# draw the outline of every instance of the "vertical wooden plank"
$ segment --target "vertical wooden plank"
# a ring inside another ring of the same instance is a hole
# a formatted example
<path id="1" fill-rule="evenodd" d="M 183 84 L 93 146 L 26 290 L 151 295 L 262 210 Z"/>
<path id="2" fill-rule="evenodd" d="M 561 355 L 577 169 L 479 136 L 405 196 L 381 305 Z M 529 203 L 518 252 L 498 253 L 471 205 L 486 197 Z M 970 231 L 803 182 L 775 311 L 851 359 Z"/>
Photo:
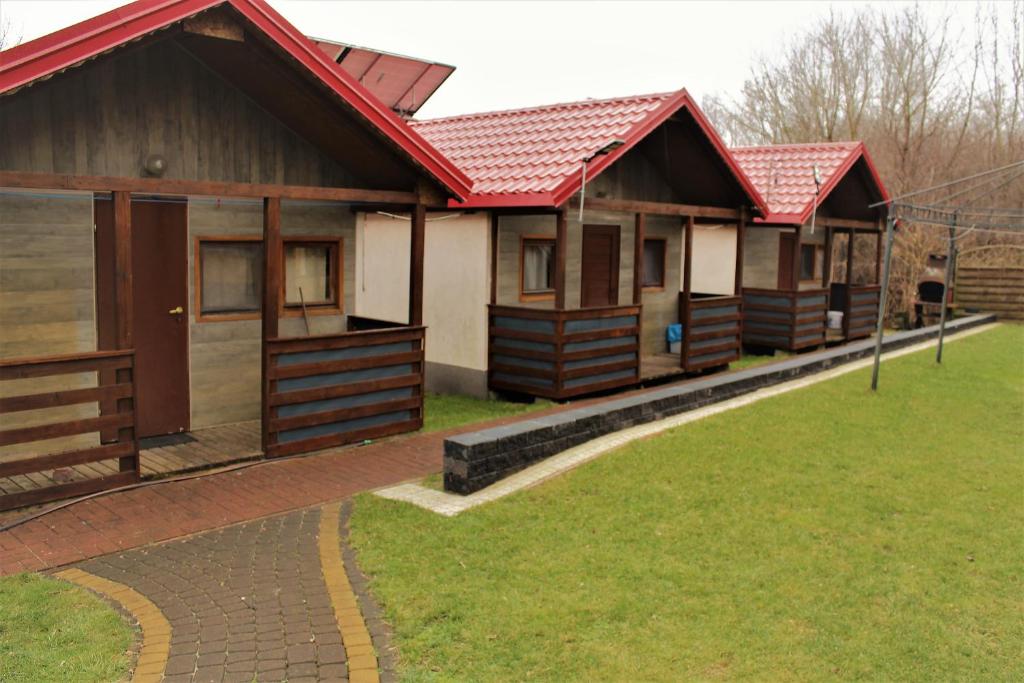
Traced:
<path id="1" fill-rule="evenodd" d="M 491 223 L 490 266 L 490 304 L 497 304 L 498 250 L 499 226 L 499 216 L 497 212 L 491 212 Z"/>
<path id="2" fill-rule="evenodd" d="M 748 213 L 746 207 L 741 207 L 740 212 L 740 216 L 737 225 L 734 283 L 734 295 L 742 295 L 743 277 L 745 236 L 747 217 Z"/>
<path id="3" fill-rule="evenodd" d="M 423 324 L 423 290 L 425 242 L 425 227 L 426 213 L 425 206 L 421 203 L 417 203 L 412 212 L 410 250 L 409 308 L 409 325 L 418 326 Z"/>
<path id="4" fill-rule="evenodd" d="M 680 321 L 683 325 L 683 331 L 681 347 L 681 367 L 688 370 L 689 360 L 689 349 L 690 337 L 692 261 L 694 222 L 694 216 L 686 216 L 684 226 L 683 296 L 683 314 Z"/>
<path id="5" fill-rule="evenodd" d="M 641 213 L 635 214 L 634 233 L 633 283 L 633 304 L 638 305 L 642 304 L 642 291 L 644 275 L 644 246 L 646 219 L 645 214 Z"/>
<path id="6" fill-rule="evenodd" d="M 829 287 L 831 279 L 832 262 L 833 240 L 833 230 L 831 226 L 826 226 L 826 234 L 823 265 L 822 288 Z"/>
<path id="7" fill-rule="evenodd" d="M 264 286 L 262 303 L 261 404 L 261 444 L 264 454 L 268 453 L 270 447 L 277 439 L 272 439 L 269 430 L 272 416 L 269 401 L 271 391 L 269 341 L 279 336 L 279 312 L 281 285 L 281 275 L 283 252 L 280 228 L 281 214 L 281 201 L 279 197 L 266 197 L 263 202 L 263 233 L 264 253 L 263 272 Z"/>
<path id="8" fill-rule="evenodd" d="M 850 228 L 849 236 L 846 281 L 848 288 L 853 285 L 853 275 L 855 247 L 855 240 L 856 230 Z"/>
<path id="9" fill-rule="evenodd" d="M 565 209 L 560 209 L 557 214 L 556 222 L 555 287 L 555 309 L 562 310 L 566 308 L 566 271 L 567 249 L 567 214 Z"/>
<path id="10" fill-rule="evenodd" d="M 793 291 L 799 290 L 799 286 L 801 269 L 801 253 L 802 225 L 795 226 L 795 239 L 793 245 L 794 254 L 793 255 L 793 266 L 790 286 Z"/>
<path id="11" fill-rule="evenodd" d="M 133 349 L 133 283 L 132 252 L 131 193 L 119 191 L 112 193 L 114 234 L 115 299 L 116 319 L 115 339 L 116 349 Z M 132 411 L 135 415 L 135 425 L 118 430 L 117 440 L 123 442 L 130 441 L 135 444 L 132 456 L 119 458 L 119 470 L 123 472 L 135 472 L 137 477 L 140 473 L 140 464 L 137 439 L 137 427 L 136 395 L 133 391 L 133 397 L 129 399 L 120 399 L 117 403 L 118 412 Z M 135 382 L 136 371 L 133 359 L 133 368 L 116 371 L 115 382 Z M 98 383 L 102 384 L 108 377 L 98 377 Z"/>

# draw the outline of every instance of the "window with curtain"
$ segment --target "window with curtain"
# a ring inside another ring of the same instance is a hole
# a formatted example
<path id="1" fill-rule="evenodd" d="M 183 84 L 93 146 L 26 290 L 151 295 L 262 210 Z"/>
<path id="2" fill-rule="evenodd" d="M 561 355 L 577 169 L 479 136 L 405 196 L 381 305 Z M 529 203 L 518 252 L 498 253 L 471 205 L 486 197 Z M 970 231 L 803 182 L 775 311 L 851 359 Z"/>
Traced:
<path id="1" fill-rule="evenodd" d="M 522 294 L 546 294 L 554 291 L 554 283 L 555 241 L 547 239 L 523 239 L 522 244 Z"/>
<path id="2" fill-rule="evenodd" d="M 262 243 L 258 241 L 236 241 L 200 240 L 199 245 L 200 314 L 223 314 L 256 313 L 261 310 L 262 288 Z"/>
<path id="3" fill-rule="evenodd" d="M 661 288 L 665 286 L 666 244 L 665 239 L 645 239 L 643 246 L 643 287 Z"/>
<path id="4" fill-rule="evenodd" d="M 340 269 L 338 243 L 334 241 L 314 242 L 286 242 L 284 246 L 285 263 L 284 268 L 285 294 L 284 298 L 286 306 L 298 306 L 304 303 L 308 306 L 333 306 L 338 304 L 338 273 Z"/>

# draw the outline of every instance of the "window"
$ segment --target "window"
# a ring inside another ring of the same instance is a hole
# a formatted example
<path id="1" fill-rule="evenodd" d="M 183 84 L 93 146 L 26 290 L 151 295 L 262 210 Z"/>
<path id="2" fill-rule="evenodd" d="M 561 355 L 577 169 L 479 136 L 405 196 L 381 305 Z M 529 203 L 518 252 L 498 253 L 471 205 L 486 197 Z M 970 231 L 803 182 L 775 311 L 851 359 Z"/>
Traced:
<path id="1" fill-rule="evenodd" d="M 197 240 L 196 257 L 197 284 L 196 289 L 197 300 L 196 305 L 200 318 L 207 316 L 223 316 L 233 318 L 258 318 L 261 309 L 262 291 L 262 242 L 256 239 L 244 238 L 202 238 Z"/>
<path id="2" fill-rule="evenodd" d="M 521 244 L 521 295 L 531 298 L 536 297 L 543 298 L 553 294 L 554 284 L 555 240 L 543 238 L 523 238 Z"/>
<path id="3" fill-rule="evenodd" d="M 305 306 L 338 308 L 340 284 L 340 241 L 334 238 L 327 240 L 311 238 L 294 239 L 286 239 L 284 243 L 284 306 L 289 307 Z"/>
<path id="4" fill-rule="evenodd" d="M 823 258 L 824 250 L 821 245 L 807 244 L 801 244 L 800 277 L 801 281 L 808 281 L 821 279 L 823 274 Z"/>
<path id="5" fill-rule="evenodd" d="M 665 284 L 666 240 L 662 238 L 650 238 L 644 239 L 643 250 L 643 287 L 652 288 L 663 288 Z"/>

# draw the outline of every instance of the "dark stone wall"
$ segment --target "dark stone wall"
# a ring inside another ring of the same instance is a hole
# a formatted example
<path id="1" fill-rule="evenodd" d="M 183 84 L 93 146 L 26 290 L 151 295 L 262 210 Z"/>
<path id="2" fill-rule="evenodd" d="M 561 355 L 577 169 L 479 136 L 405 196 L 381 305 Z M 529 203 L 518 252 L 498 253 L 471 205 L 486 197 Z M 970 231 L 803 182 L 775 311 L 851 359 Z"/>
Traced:
<path id="1" fill-rule="evenodd" d="M 795 357 L 778 363 L 710 377 L 650 391 L 637 395 L 485 430 L 457 435 L 445 441 L 444 484 L 447 491 L 465 494 L 475 492 L 536 462 L 598 437 L 636 425 L 658 420 L 800 377 L 807 376 L 873 355 L 874 339 L 866 339 L 824 351 Z M 884 337 L 883 350 L 890 351 L 939 336 L 938 326 L 897 333 Z M 947 332 L 955 332 L 994 322 L 993 315 L 978 315 L 947 323 Z"/>

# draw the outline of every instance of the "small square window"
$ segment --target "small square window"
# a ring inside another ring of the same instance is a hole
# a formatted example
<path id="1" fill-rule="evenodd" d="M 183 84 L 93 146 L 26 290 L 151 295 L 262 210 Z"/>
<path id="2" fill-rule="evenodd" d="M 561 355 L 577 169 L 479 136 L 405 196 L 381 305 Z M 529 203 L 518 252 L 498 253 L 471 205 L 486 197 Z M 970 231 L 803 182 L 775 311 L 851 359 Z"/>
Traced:
<path id="1" fill-rule="evenodd" d="M 553 292 L 554 286 L 555 241 L 550 239 L 539 239 L 530 238 L 522 240 L 522 274 L 521 293 L 527 295 L 548 294 Z"/>
<path id="2" fill-rule="evenodd" d="M 666 244 L 666 239 L 653 238 L 644 240 L 643 249 L 643 287 L 658 288 L 663 288 L 665 284 Z"/>
<path id="3" fill-rule="evenodd" d="M 262 292 L 262 242 L 253 240 L 199 240 L 198 254 L 199 286 L 199 315 L 221 315 L 257 313 L 261 310 Z"/>
<path id="4" fill-rule="evenodd" d="M 802 244 L 800 250 L 801 254 L 800 267 L 800 279 L 807 281 L 816 279 L 816 275 L 820 270 L 817 265 L 817 255 L 818 249 L 817 245 L 809 244 Z"/>
<path id="5" fill-rule="evenodd" d="M 338 272 L 340 271 L 338 243 L 334 241 L 287 241 L 284 245 L 284 280 L 285 284 L 284 301 L 286 306 L 336 306 L 338 302 Z"/>

